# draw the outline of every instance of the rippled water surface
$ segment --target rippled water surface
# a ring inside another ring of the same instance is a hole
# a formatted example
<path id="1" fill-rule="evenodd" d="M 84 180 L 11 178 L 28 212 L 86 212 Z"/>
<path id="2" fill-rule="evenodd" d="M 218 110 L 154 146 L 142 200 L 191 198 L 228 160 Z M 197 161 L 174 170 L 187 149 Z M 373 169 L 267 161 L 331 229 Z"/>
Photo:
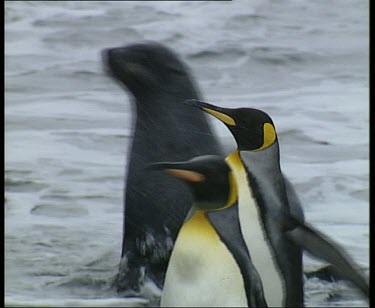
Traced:
<path id="1" fill-rule="evenodd" d="M 303 1 L 286 0 L 282 1 L 182 2 L 81 2 L 5 1 L 5 300 L 8 305 L 25 305 L 140 306 L 146 304 L 144 299 L 122 299 L 110 287 L 119 263 L 122 232 L 122 203 L 126 158 L 132 122 L 129 97 L 120 87 L 104 74 L 99 53 L 102 49 L 147 40 L 156 40 L 174 49 L 191 68 L 206 100 L 225 106 L 253 106 L 264 110 L 272 116 L 279 132 L 283 170 L 295 184 L 303 203 L 307 220 L 339 242 L 365 270 L 369 268 L 368 137 L 368 2 L 361 0 Z M 361 306 L 368 304 L 344 282 L 332 283 L 319 281 L 314 278 L 305 281 L 306 306 Z M 211 121 L 229 151 L 234 146 L 228 131 L 218 122 Z M 305 270 L 317 269 L 322 263 L 305 256 Z"/>

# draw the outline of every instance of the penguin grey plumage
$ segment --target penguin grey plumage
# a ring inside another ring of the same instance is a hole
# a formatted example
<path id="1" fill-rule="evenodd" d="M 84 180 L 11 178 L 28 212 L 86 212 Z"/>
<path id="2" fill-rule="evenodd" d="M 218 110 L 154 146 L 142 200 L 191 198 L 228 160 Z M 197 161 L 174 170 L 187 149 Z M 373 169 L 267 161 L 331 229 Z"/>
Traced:
<path id="1" fill-rule="evenodd" d="M 316 257 L 332 264 L 341 275 L 351 282 L 368 298 L 369 292 L 368 280 L 340 246 L 320 232 L 304 222 L 302 208 L 293 187 L 283 175 L 280 166 L 280 156 L 276 130 L 272 120 L 265 112 L 256 109 L 248 108 L 233 109 L 219 107 L 191 99 L 187 104 L 197 107 L 219 119 L 228 127 L 237 142 L 238 150 L 227 157 L 227 161 L 231 167 L 237 179 L 239 190 L 239 208 L 241 228 L 253 262 L 263 280 L 264 292 L 267 301 L 267 285 L 262 274 L 262 269 L 257 266 L 251 247 L 251 235 L 249 231 L 247 203 L 241 201 L 246 193 L 251 195 L 256 201 L 267 237 L 270 241 L 275 260 L 280 272 L 285 293 L 284 306 L 303 306 L 303 300 L 302 249 Z M 245 181 L 248 185 L 242 185 Z M 244 186 L 248 187 L 247 192 Z"/>

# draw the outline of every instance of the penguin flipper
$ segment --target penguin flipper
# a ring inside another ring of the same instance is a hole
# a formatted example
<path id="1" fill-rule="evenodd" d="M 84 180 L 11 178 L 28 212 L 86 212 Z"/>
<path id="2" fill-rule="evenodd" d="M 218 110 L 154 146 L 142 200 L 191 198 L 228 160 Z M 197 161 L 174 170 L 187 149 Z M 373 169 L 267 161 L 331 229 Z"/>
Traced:
<path id="1" fill-rule="evenodd" d="M 284 175 L 283 174 L 284 184 L 289 206 L 289 211 L 292 217 L 296 219 L 302 223 L 304 222 L 304 215 L 302 206 L 300 200 L 296 191 L 293 185 L 288 178 Z"/>
<path id="2" fill-rule="evenodd" d="M 227 208 L 216 211 L 209 211 L 205 213 L 208 219 L 214 227 L 221 240 L 227 247 L 231 253 L 239 267 L 244 281 L 244 285 L 246 289 L 246 294 L 249 307 L 268 307 L 264 296 L 262 283 L 259 275 L 251 260 L 250 255 L 241 233 L 238 212 L 238 205 L 237 203 Z"/>
<path id="3" fill-rule="evenodd" d="M 301 247 L 314 257 L 324 260 L 332 265 L 340 276 L 351 282 L 368 298 L 369 296 L 369 285 L 368 280 L 356 264 L 339 245 L 317 230 L 306 224 L 299 224 L 292 230 L 285 232 L 285 235 L 293 242 Z"/>

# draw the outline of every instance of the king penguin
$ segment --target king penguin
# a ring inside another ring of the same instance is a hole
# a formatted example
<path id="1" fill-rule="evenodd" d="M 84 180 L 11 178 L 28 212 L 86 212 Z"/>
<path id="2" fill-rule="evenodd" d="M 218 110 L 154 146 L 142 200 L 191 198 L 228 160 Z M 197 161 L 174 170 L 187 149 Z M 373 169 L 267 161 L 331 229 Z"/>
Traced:
<path id="1" fill-rule="evenodd" d="M 161 170 L 187 183 L 192 193 L 194 201 L 185 221 L 180 230 L 175 243 L 168 266 L 161 301 L 161 307 L 193 306 L 198 307 L 267 307 L 263 294 L 262 284 L 258 273 L 252 263 L 245 243 L 241 233 L 238 215 L 237 190 L 237 184 L 229 167 L 222 157 L 209 155 L 195 158 L 186 162 L 172 163 L 158 163 L 150 165 L 152 169 Z"/>
<path id="2" fill-rule="evenodd" d="M 238 149 L 227 157 L 226 159 L 238 183 L 239 207 L 239 218 L 242 232 L 253 263 L 260 275 L 264 288 L 264 296 L 269 306 L 303 307 L 303 277 L 302 250 L 306 251 L 313 256 L 332 264 L 340 275 L 352 283 L 367 297 L 369 296 L 368 278 L 364 276 L 358 266 L 342 248 L 327 236 L 305 223 L 301 205 L 293 186 L 283 175 L 280 166 L 280 158 L 278 141 L 275 126 L 270 116 L 261 110 L 250 108 L 241 108 L 233 109 L 220 107 L 196 100 L 190 100 L 185 103 L 199 108 L 215 117 L 224 123 L 235 138 Z M 267 245 L 254 241 L 254 234 L 253 225 L 249 223 L 251 215 L 258 216 L 263 229 L 264 239 Z M 272 261 L 272 268 L 265 267 L 264 252 Z"/>

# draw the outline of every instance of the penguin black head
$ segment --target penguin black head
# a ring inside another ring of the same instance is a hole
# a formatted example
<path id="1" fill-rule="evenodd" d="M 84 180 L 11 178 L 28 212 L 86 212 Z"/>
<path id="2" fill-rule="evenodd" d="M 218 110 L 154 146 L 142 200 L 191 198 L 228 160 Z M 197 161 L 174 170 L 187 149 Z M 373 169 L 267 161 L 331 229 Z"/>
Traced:
<path id="1" fill-rule="evenodd" d="M 270 116 L 261 110 L 250 108 L 241 108 L 233 109 L 220 107 L 196 100 L 189 100 L 184 103 L 198 108 L 212 115 L 224 123 L 232 133 L 237 143 L 238 150 L 243 151 L 258 151 L 267 148 L 276 142 L 277 142 L 277 136 L 274 124 Z"/>
<path id="2" fill-rule="evenodd" d="M 222 157 L 211 155 L 202 156 L 183 162 L 163 162 L 151 164 L 150 167 L 155 170 L 162 170 L 168 174 L 184 181 L 189 186 L 194 198 L 194 204 L 197 208 L 205 210 L 211 210 L 223 208 L 230 202 L 234 202 L 236 197 L 236 187 L 229 167 Z"/>

